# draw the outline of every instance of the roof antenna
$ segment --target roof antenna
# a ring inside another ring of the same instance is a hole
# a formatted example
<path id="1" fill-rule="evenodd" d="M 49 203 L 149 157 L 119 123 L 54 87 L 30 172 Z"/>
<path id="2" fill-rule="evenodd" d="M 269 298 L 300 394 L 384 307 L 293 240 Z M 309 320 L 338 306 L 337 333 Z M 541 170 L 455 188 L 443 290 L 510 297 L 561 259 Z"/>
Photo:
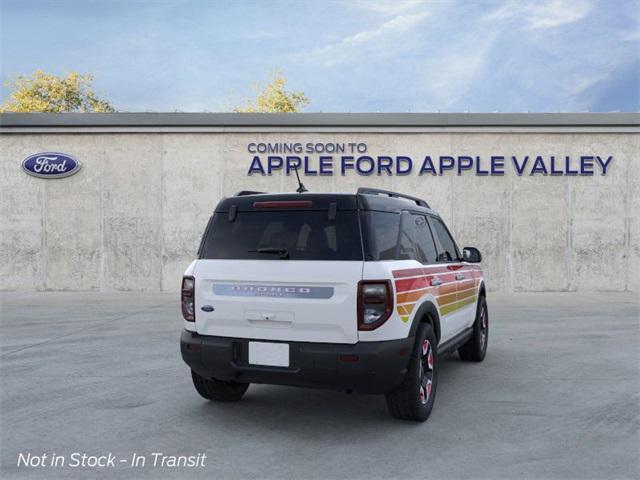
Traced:
<path id="1" fill-rule="evenodd" d="M 308 191 L 304 185 L 300 180 L 299 174 L 298 171 L 298 164 L 296 164 L 295 167 L 295 171 L 297 179 L 299 185 L 297 189 L 296 190 L 297 193 L 301 193 L 300 194 Z"/>

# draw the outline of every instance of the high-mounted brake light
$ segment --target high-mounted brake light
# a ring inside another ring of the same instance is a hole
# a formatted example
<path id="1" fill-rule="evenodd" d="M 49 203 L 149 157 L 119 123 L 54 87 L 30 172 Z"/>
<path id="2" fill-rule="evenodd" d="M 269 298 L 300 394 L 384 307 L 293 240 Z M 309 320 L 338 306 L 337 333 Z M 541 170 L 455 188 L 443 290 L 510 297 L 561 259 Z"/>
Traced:
<path id="1" fill-rule="evenodd" d="M 358 285 L 358 330 L 374 330 L 383 324 L 390 316 L 393 310 L 393 305 L 392 286 L 389 280 L 369 280 L 365 281 L 360 281 Z"/>
<path id="2" fill-rule="evenodd" d="M 195 278 L 191 276 L 184 276 L 182 281 L 181 296 L 181 307 L 183 316 L 186 321 L 195 322 Z"/>
<path id="3" fill-rule="evenodd" d="M 296 200 L 292 201 L 262 201 L 253 203 L 253 207 L 258 209 L 263 208 L 309 208 L 313 205 L 312 201 L 306 200 Z"/>

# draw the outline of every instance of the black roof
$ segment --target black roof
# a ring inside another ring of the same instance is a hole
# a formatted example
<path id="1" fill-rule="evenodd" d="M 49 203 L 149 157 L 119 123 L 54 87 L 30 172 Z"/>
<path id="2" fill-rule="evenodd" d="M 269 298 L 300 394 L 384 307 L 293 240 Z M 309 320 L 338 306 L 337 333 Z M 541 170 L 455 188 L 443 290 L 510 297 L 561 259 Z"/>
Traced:
<path id="1" fill-rule="evenodd" d="M 295 193 L 270 193 L 243 191 L 235 196 L 223 198 L 214 210 L 219 213 L 228 212 L 233 208 L 239 211 L 256 211 L 255 203 L 272 201 L 276 202 L 307 201 L 311 202 L 310 207 L 304 207 L 308 210 L 328 210 L 334 202 L 337 210 L 369 210 L 399 212 L 403 210 L 408 210 L 438 215 L 435 211 L 428 207 L 426 202 L 417 198 L 383 190 L 371 189 L 359 189 L 358 193 L 319 193 L 315 192 Z M 296 208 L 284 205 L 280 207 L 276 206 L 270 208 L 286 210 L 292 210 Z"/>

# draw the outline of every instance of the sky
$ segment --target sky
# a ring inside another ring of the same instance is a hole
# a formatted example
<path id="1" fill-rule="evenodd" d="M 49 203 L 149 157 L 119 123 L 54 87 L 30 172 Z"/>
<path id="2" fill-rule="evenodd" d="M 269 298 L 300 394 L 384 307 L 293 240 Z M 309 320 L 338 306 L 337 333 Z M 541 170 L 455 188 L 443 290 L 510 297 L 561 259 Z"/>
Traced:
<path id="1" fill-rule="evenodd" d="M 256 84 L 266 84 L 275 70 L 284 73 L 289 90 L 303 91 L 312 102 L 304 111 L 317 112 L 577 112 L 640 111 L 640 0 L 515 0 L 493 1 L 454 0 L 436 1 L 406 0 L 385 1 L 367 0 L 222 1 L 204 0 L 0 0 L 0 56 L 3 81 L 40 69 L 59 75 L 72 70 L 95 75 L 94 90 L 121 111 L 229 111 L 256 94 Z M 9 91 L 2 88 L 3 103 Z"/>

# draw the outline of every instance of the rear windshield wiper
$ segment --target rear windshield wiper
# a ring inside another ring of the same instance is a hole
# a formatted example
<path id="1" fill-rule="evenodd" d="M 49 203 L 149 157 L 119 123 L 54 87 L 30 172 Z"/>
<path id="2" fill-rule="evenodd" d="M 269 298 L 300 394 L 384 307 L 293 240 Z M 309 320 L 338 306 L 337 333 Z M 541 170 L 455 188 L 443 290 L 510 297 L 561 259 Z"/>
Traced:
<path id="1" fill-rule="evenodd" d="M 280 255 L 280 259 L 289 259 L 290 257 L 287 248 L 269 247 L 262 247 L 264 248 L 259 248 L 255 250 L 249 250 L 249 252 L 253 253 L 276 254 Z"/>

